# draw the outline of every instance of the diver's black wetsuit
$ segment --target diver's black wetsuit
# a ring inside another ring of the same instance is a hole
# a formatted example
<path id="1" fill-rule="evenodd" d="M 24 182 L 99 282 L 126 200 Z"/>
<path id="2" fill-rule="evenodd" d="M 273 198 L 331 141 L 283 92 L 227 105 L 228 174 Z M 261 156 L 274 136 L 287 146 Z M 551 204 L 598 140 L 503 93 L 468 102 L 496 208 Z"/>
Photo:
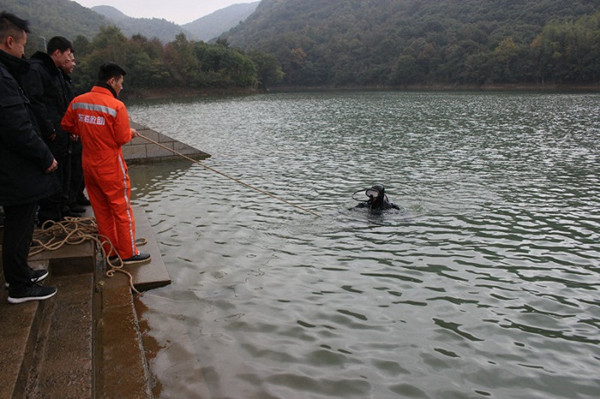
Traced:
<path id="1" fill-rule="evenodd" d="M 387 195 L 385 194 L 385 190 L 383 186 L 378 184 L 374 186 L 366 191 L 366 195 L 370 197 L 368 201 L 360 202 L 355 208 L 368 208 L 374 211 L 393 209 L 399 210 L 399 207 L 393 203 L 389 202 Z"/>

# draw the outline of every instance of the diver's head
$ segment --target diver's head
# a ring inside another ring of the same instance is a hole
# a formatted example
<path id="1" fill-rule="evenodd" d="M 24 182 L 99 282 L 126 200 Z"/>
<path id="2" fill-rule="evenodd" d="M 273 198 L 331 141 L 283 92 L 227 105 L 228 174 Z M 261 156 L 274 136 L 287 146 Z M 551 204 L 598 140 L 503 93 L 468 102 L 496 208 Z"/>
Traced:
<path id="1" fill-rule="evenodd" d="M 369 197 L 369 201 L 368 201 L 371 205 L 371 206 L 376 208 L 376 207 L 380 206 L 383 202 L 385 197 L 385 190 L 383 185 L 379 184 L 372 186 L 371 188 L 366 190 L 365 194 Z"/>

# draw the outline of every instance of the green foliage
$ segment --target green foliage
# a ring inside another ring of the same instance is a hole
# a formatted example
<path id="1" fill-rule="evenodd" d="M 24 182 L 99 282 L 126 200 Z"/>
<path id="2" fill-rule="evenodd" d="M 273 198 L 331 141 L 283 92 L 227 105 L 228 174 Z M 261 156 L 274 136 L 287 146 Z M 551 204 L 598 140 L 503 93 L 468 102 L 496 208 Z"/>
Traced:
<path id="1" fill-rule="evenodd" d="M 39 50 L 44 50 L 44 40 L 48 40 L 54 36 L 64 36 L 68 38 L 74 38 L 81 34 L 89 39 L 104 25 L 108 24 L 108 20 L 101 15 L 70 0 L 1 0 L 0 10 L 11 12 L 30 22 L 31 31 L 28 41 L 27 53 L 31 54 Z"/>
<path id="2" fill-rule="evenodd" d="M 164 45 L 157 39 L 150 40 L 138 34 L 130 38 L 125 37 L 118 27 L 110 26 L 101 28 L 99 33 L 91 41 L 80 35 L 73 41 L 76 49 L 77 66 L 74 73 L 74 79 L 80 91 L 88 90 L 95 83 L 99 66 L 103 63 L 110 61 L 120 64 L 127 72 L 125 83 L 128 93 L 136 93 L 143 89 L 168 88 L 190 88 L 194 89 L 217 88 L 256 88 L 261 77 L 265 76 L 265 70 L 270 70 L 273 75 L 266 80 L 267 84 L 279 82 L 281 68 L 275 57 L 256 53 L 249 57 L 237 50 L 228 47 L 226 40 L 221 40 L 217 44 L 189 41 L 184 34 L 177 35 L 174 41 Z M 270 63 L 261 61 L 266 58 Z"/>
<path id="3" fill-rule="evenodd" d="M 248 55 L 256 67 L 257 71 L 258 84 L 262 89 L 266 89 L 267 87 L 275 85 L 279 83 L 283 80 L 284 74 L 280 64 L 275 55 L 257 52 L 253 52 Z"/>
<path id="4" fill-rule="evenodd" d="M 158 38 L 148 39 L 140 34 L 127 37 L 120 28 L 111 25 L 105 17 L 70 0 L 3 0 L 0 9 L 8 11 L 30 21 L 31 30 L 27 52 L 29 56 L 38 50 L 45 51 L 44 41 L 60 34 L 72 40 L 75 51 L 77 65 L 73 74 L 73 79 L 79 92 L 87 91 L 96 83 L 98 67 L 109 60 L 119 63 L 127 72 L 125 83 L 126 93 L 135 94 L 145 89 L 203 89 L 218 88 L 223 89 L 254 88 L 258 86 L 260 68 L 247 56 L 240 51 L 229 47 L 227 40 L 223 39 L 213 45 L 188 40 L 183 33 L 177 35 L 174 40 L 163 45 Z M 139 21 L 135 19 L 124 17 L 130 28 L 129 33 L 142 30 L 132 22 L 150 24 L 155 28 L 154 32 L 163 28 L 171 29 L 175 25 L 156 19 Z M 277 82 L 276 78 L 269 82 Z"/>
<path id="5" fill-rule="evenodd" d="M 562 22 L 558 20 L 551 21 L 545 26 L 542 32 L 533 42 L 531 46 L 535 61 L 533 73 L 537 79 L 543 81 L 549 80 L 563 82 L 573 82 L 577 81 L 596 82 L 600 81 L 600 11 L 593 15 L 583 17 L 575 21 Z"/>
<path id="6" fill-rule="evenodd" d="M 600 30 L 598 26 L 598 0 L 548 0 L 526 1 L 502 0 L 263 0 L 253 15 L 223 37 L 232 45 L 248 50 L 274 54 L 280 61 L 284 74 L 282 83 L 288 85 L 355 86 L 429 84 L 542 83 L 598 83 Z"/>
<path id="7" fill-rule="evenodd" d="M 138 35 L 127 38 L 121 30 L 110 26 L 106 18 L 69 0 L 2 0 L 2 8 L 31 21 L 32 30 L 27 48 L 28 55 L 43 48 L 44 40 L 60 34 L 73 40 L 78 63 L 74 78 L 85 91 L 94 83 L 99 64 L 111 60 L 122 63 L 129 72 L 126 82 L 128 92 L 149 88 L 207 88 L 268 87 L 279 83 L 291 86 L 397 86 L 427 84 L 481 84 L 526 83 L 599 84 L 600 78 L 600 13 L 598 0 L 528 0 L 262 0 L 251 16 L 214 44 L 190 41 L 182 33 L 166 44 Z"/>
<path id="8" fill-rule="evenodd" d="M 203 83 L 202 78 L 198 72 L 200 69 L 200 61 L 196 56 L 194 52 L 194 44 L 186 39 L 184 34 L 179 34 L 173 42 L 167 44 L 165 50 L 165 64 L 175 83 L 180 86 L 188 85 L 194 87 Z"/>
<path id="9" fill-rule="evenodd" d="M 251 59 L 234 50 L 227 47 L 227 43 L 223 41 L 217 41 L 217 45 L 210 45 L 203 43 L 199 43 L 195 46 L 197 59 L 201 62 L 201 70 L 212 77 L 211 85 L 223 87 L 233 86 L 242 87 L 251 87 L 256 86 L 258 81 L 257 74 L 257 69 Z"/>

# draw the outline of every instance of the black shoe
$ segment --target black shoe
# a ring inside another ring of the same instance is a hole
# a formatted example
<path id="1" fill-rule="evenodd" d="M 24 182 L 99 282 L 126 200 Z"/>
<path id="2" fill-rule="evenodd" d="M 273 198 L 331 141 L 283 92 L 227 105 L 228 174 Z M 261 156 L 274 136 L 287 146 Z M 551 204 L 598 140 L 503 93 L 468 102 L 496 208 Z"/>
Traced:
<path id="1" fill-rule="evenodd" d="M 12 304 L 17 304 L 29 301 L 40 300 L 44 300 L 49 298 L 55 295 L 58 289 L 51 287 L 43 286 L 35 284 L 30 284 L 32 285 L 25 286 L 21 288 L 9 289 L 8 302 Z"/>
<path id="2" fill-rule="evenodd" d="M 70 212 L 78 213 L 82 214 L 85 213 L 86 209 L 82 206 L 74 204 L 72 205 L 70 205 L 69 208 Z"/>
<path id="3" fill-rule="evenodd" d="M 38 219 L 38 227 L 39 227 L 43 226 L 45 222 L 50 221 L 54 222 L 58 222 L 61 220 L 61 216 L 57 215 L 47 216 L 42 216 L 40 215 Z"/>
<path id="4" fill-rule="evenodd" d="M 38 269 L 36 270 L 32 270 L 31 277 L 31 279 L 32 283 L 36 283 L 41 281 L 45 279 L 49 274 L 47 270 L 43 269 Z"/>
<path id="5" fill-rule="evenodd" d="M 78 213 L 73 211 L 74 210 L 69 209 L 69 210 L 64 211 L 62 215 L 64 217 L 62 218 L 69 217 L 81 217 L 82 215 L 82 213 Z"/>
<path id="6" fill-rule="evenodd" d="M 33 283 L 37 283 L 43 280 L 49 275 L 47 270 L 43 269 L 37 269 L 39 270 L 32 269 L 31 278 L 31 282 Z M 9 283 L 6 282 L 5 285 L 6 288 L 9 288 Z"/>
<path id="7" fill-rule="evenodd" d="M 123 259 L 123 264 L 126 265 L 132 265 L 149 263 L 151 261 L 151 257 L 150 254 L 144 253 L 140 253 L 138 254 L 126 259 Z"/>
<path id="8" fill-rule="evenodd" d="M 86 206 L 90 206 L 91 204 L 88 198 L 86 198 L 83 194 L 82 196 L 77 198 L 77 202 L 79 205 Z"/>

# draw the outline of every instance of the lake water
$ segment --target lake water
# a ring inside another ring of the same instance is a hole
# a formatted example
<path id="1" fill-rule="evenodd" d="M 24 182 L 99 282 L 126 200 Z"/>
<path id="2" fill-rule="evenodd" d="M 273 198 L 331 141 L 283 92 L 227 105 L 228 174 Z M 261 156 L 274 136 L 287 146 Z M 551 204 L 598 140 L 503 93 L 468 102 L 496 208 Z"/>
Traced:
<path id="1" fill-rule="evenodd" d="M 159 378 L 155 390 L 159 398 L 253 399 L 342 398 L 600 398 L 600 94 L 338 92 L 275 94 L 136 104 L 129 107 L 132 119 L 213 155 L 204 164 L 322 215 L 317 217 L 185 161 L 131 167 L 134 204 L 146 209 L 174 284 L 145 293 L 140 302 L 148 308 L 141 317 L 157 345 L 150 357 L 151 371 Z M 377 182 L 385 185 L 388 197 L 402 209 L 378 215 L 351 208 L 366 197 L 363 191 Z"/>

